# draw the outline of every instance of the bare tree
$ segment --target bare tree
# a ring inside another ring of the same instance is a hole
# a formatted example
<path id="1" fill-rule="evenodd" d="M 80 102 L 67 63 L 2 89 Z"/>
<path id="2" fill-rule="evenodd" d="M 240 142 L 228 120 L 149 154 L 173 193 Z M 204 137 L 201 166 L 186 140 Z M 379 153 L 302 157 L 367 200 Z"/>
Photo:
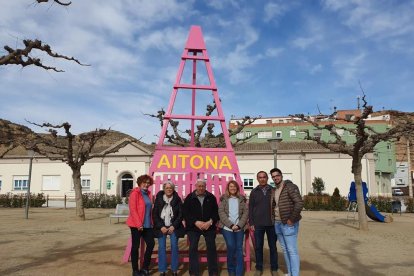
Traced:
<path id="1" fill-rule="evenodd" d="M 224 133 L 214 134 L 215 123 L 208 123 L 208 120 L 201 120 L 200 123 L 196 126 L 196 130 L 194 134 L 195 147 L 218 148 L 225 147 L 225 142 L 223 134 Z M 183 131 L 179 129 L 179 121 L 169 119 L 168 122 L 172 129 L 173 134 L 170 134 L 167 129 L 165 137 L 168 143 L 175 145 L 184 147 L 189 145 L 190 141 L 184 135 L 191 136 L 191 130 L 189 129 Z M 237 127 L 233 129 L 229 129 L 229 137 L 235 136 L 243 130 L 243 128 L 251 124 L 260 117 L 254 117 L 246 116 L 237 122 Z M 156 118 L 160 121 L 161 127 L 163 127 L 165 116 L 165 111 L 162 109 L 157 111 L 157 115 L 151 114 L 145 114 L 145 115 Z M 210 116 L 217 107 L 214 101 L 213 104 L 206 105 L 206 111 L 205 116 Z M 233 146 L 239 145 L 245 143 L 249 140 L 254 137 L 253 134 L 252 136 L 241 139 L 236 138 L 235 142 L 231 142 Z M 206 132 L 203 138 L 204 129 L 206 129 Z"/>
<path id="2" fill-rule="evenodd" d="M 137 140 L 131 137 L 131 139 L 125 139 L 120 143 L 110 148 L 99 146 L 99 142 L 112 131 L 109 129 L 98 129 L 88 132 L 75 135 L 70 131 L 71 125 L 66 122 L 59 125 L 55 125 L 48 123 L 39 124 L 33 123 L 31 124 L 44 128 L 48 128 L 49 134 L 41 135 L 38 136 L 34 150 L 36 152 L 47 157 L 51 160 L 59 160 L 68 164 L 72 171 L 72 179 L 74 184 L 76 207 L 76 215 L 81 220 L 85 220 L 85 215 L 82 198 L 81 173 L 81 169 L 85 162 L 95 157 L 103 157 L 108 154 L 116 152 L 121 148 L 128 144 Z M 60 136 L 58 132 L 63 129 L 64 135 Z"/>
<path id="3" fill-rule="evenodd" d="M 41 59 L 37 57 L 32 56 L 34 52 L 39 51 L 45 53 L 49 56 L 53 58 L 58 58 L 76 62 L 80 65 L 85 66 L 89 66 L 89 65 L 81 63 L 78 59 L 64 55 L 62 55 L 52 51 L 51 47 L 40 40 L 36 39 L 26 39 L 23 40 L 24 48 L 13 49 L 12 47 L 6 45 L 4 48 L 6 50 L 7 54 L 0 56 L 0 65 L 19 65 L 25 67 L 31 65 L 40 67 L 46 70 L 52 70 L 56 72 L 65 72 L 63 71 L 51 66 L 45 65 Z M 63 6 L 67 6 L 71 4 L 71 2 L 64 2 L 57 0 L 53 0 L 53 2 Z M 49 0 L 35 0 L 39 3 L 49 2 Z"/>
<path id="4" fill-rule="evenodd" d="M 399 123 L 386 131 L 381 133 L 377 132 L 371 127 L 366 124 L 366 120 L 373 111 L 373 107 L 367 104 L 364 93 L 362 99 L 363 103 L 363 109 L 361 115 L 348 119 L 342 119 L 342 121 L 353 123 L 354 128 L 339 126 L 341 119 L 335 120 L 337 121 L 325 125 L 321 125 L 316 121 L 302 114 L 291 116 L 298 117 L 312 124 L 316 129 L 323 130 L 327 130 L 334 139 L 333 141 L 327 141 L 321 140 L 321 137 L 315 137 L 310 135 L 309 130 L 304 130 L 307 134 L 306 139 L 315 141 L 320 145 L 332 151 L 346 154 L 352 157 L 352 171 L 356 185 L 359 224 L 360 230 L 368 231 L 368 226 L 362 187 L 362 157 L 366 154 L 374 151 L 375 145 L 382 141 L 387 141 L 398 140 L 401 136 L 412 134 L 414 129 L 414 120 L 410 119 L 407 113 L 399 112 L 400 118 Z M 356 140 L 352 143 L 346 143 L 337 132 L 336 129 L 342 129 L 348 131 L 354 135 Z M 333 113 L 330 117 L 334 117 Z"/>

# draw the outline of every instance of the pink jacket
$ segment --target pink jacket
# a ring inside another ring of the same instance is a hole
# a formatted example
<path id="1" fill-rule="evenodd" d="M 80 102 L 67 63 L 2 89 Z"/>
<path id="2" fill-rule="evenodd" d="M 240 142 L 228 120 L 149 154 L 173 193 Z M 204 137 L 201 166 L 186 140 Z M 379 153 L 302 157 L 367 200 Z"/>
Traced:
<path id="1" fill-rule="evenodd" d="M 145 214 L 145 202 L 143 196 L 139 187 L 135 188 L 134 188 L 130 195 L 129 200 L 129 215 L 127 220 L 126 223 L 129 227 L 133 227 L 138 228 L 142 227 L 143 225 Z M 148 191 L 148 195 L 149 197 L 151 202 L 153 202 L 152 195 L 149 189 Z"/>

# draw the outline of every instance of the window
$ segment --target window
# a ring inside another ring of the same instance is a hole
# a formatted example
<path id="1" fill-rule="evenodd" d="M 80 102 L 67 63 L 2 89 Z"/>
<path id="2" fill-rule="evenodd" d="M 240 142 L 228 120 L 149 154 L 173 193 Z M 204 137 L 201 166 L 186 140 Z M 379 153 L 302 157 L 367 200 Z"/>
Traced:
<path id="1" fill-rule="evenodd" d="M 53 191 L 59 191 L 60 189 L 60 176 L 58 175 L 46 175 L 42 176 L 42 190 Z"/>
<path id="2" fill-rule="evenodd" d="M 254 188 L 253 185 L 253 179 L 251 178 L 244 178 L 243 181 L 243 186 L 244 190 L 252 190 Z"/>
<path id="3" fill-rule="evenodd" d="M 266 124 L 272 124 L 272 120 L 266 120 Z"/>
<path id="4" fill-rule="evenodd" d="M 277 120 L 280 122 L 278 123 L 284 123 L 284 120 L 282 119 Z"/>
<path id="5" fill-rule="evenodd" d="M 392 164 L 392 159 L 388 159 L 388 166 L 391 166 Z"/>
<path id="6" fill-rule="evenodd" d="M 81 176 L 81 182 L 82 190 L 90 190 L 91 183 L 90 176 Z"/>
<path id="7" fill-rule="evenodd" d="M 387 149 L 390 150 L 391 148 L 391 144 L 387 144 Z"/>
<path id="8" fill-rule="evenodd" d="M 289 135 L 290 133 L 290 137 L 296 137 L 296 130 L 290 130 Z"/>
<path id="9" fill-rule="evenodd" d="M 344 134 L 344 129 L 335 129 L 336 133 L 340 136 L 343 136 Z"/>
<path id="10" fill-rule="evenodd" d="M 244 132 L 241 132 L 237 134 L 236 137 L 238 139 L 244 139 Z"/>
<path id="11" fill-rule="evenodd" d="M 262 132 L 258 132 L 258 138 L 261 139 L 265 139 L 272 138 L 272 132 L 270 131 L 260 131 Z"/>
<path id="12" fill-rule="evenodd" d="M 13 176 L 13 190 L 27 190 L 28 188 L 28 176 Z"/>
<path id="13" fill-rule="evenodd" d="M 276 131 L 275 134 L 276 134 L 276 138 L 282 138 L 282 131 Z"/>

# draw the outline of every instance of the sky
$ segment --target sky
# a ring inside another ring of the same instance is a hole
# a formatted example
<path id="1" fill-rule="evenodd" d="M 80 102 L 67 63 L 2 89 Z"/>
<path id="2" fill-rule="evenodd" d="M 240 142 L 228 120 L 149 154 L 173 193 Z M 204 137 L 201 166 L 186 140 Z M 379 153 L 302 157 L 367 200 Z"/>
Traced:
<path id="1" fill-rule="evenodd" d="M 374 106 L 374 110 L 391 109 L 413 112 L 414 87 L 414 2 L 377 0 L 252 1 L 220 0 L 201 1 L 191 0 L 118 0 L 72 0 L 71 6 L 65 7 L 50 3 L 38 4 L 33 0 L 0 1 L 0 45 L 23 48 L 22 39 L 39 39 L 50 45 L 55 52 L 76 58 L 89 66 L 80 66 L 74 62 L 52 59 L 39 52 L 32 55 L 42 59 L 43 63 L 66 71 L 62 73 L 44 70 L 38 67 L 0 66 L 0 118 L 28 126 L 27 120 L 38 123 L 48 122 L 54 124 L 70 122 L 75 134 L 100 128 L 109 128 L 127 133 L 148 143 L 157 142 L 160 131 L 160 122 L 144 114 L 154 114 L 162 108 L 167 108 L 183 50 L 192 24 L 201 26 L 226 119 L 253 116 L 273 117 L 294 114 L 330 114 L 335 109 L 356 109 L 357 97 L 362 95 L 362 88 L 369 104 Z M 1 46 L 0 57 L 7 52 Z"/>

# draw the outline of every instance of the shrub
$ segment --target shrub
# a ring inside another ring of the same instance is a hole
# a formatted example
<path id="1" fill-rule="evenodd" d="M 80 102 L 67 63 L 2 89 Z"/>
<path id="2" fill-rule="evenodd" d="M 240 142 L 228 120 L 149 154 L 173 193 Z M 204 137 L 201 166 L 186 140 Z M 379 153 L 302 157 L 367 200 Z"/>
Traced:
<path id="1" fill-rule="evenodd" d="M 414 213 L 414 202 L 413 198 L 411 198 L 407 197 L 406 199 L 405 197 L 404 203 L 406 207 L 406 212 L 410 213 Z"/>
<path id="2" fill-rule="evenodd" d="M 122 203 L 122 198 L 119 196 L 102 194 L 94 193 L 83 193 L 82 196 L 83 204 L 84 208 L 115 208 L 117 204 Z"/>
<path id="3" fill-rule="evenodd" d="M 370 197 L 369 196 L 368 201 L 377 208 L 379 212 L 386 212 L 391 213 L 392 209 L 392 203 L 393 199 L 388 197 L 379 196 L 377 197 Z"/>
<path id="4" fill-rule="evenodd" d="M 339 189 L 336 187 L 333 194 L 330 198 L 330 204 L 331 210 L 338 211 L 342 211 L 346 210 L 347 203 L 347 199 L 345 197 L 341 197 L 340 194 Z"/>
<path id="5" fill-rule="evenodd" d="M 306 195 L 308 196 L 304 196 L 303 201 L 304 199 L 304 208 L 307 210 L 330 210 L 329 204 L 330 202 L 329 197 L 330 199 L 329 195 Z"/>
<path id="6" fill-rule="evenodd" d="M 26 198 L 27 194 L 25 193 L 14 194 L 12 193 L 9 193 L 5 194 L 1 194 L 0 197 L 0 207 L 15 208 L 21 208 L 26 206 Z M 39 193 L 36 195 L 31 193 L 30 196 L 30 204 L 29 202 L 30 207 L 42 207 L 42 206 L 46 201 L 45 197 L 43 193 Z"/>

